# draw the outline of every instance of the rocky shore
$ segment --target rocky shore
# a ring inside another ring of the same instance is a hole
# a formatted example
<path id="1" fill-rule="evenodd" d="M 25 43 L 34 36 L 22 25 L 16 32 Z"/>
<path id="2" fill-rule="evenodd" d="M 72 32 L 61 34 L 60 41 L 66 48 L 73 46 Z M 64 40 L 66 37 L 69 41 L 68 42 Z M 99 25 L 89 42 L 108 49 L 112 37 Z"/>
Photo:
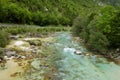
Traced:
<path id="1" fill-rule="evenodd" d="M 52 56 L 54 56 L 52 52 L 49 52 L 45 51 L 45 50 L 49 44 L 53 42 L 55 40 L 51 37 L 34 37 L 36 38 L 30 37 L 21 37 L 23 38 L 16 36 L 11 36 L 11 42 L 6 47 L 2 49 L 2 54 L 3 54 L 0 58 L 0 75 L 0 80 L 30 80 L 28 79 L 35 80 L 47 80 L 48 77 L 49 79 L 52 75 L 48 75 L 48 73 L 51 74 L 50 73 L 54 74 L 56 70 L 56 68 L 47 60 L 50 60 Z"/>

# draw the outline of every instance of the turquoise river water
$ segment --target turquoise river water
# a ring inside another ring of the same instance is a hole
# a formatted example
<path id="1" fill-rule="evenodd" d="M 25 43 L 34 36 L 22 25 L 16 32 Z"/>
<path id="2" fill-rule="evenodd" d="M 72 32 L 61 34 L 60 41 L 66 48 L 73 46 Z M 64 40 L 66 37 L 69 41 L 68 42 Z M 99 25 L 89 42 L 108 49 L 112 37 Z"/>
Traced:
<path id="1" fill-rule="evenodd" d="M 77 50 L 78 50 L 84 53 L 84 54 L 89 52 L 80 44 L 81 43 L 75 42 L 72 38 L 72 37 L 70 33 L 59 33 L 55 35 L 56 42 L 53 44 L 57 50 L 56 54 L 60 54 L 62 57 L 62 59 L 57 61 L 56 62 L 57 66 L 58 64 L 59 73 L 57 75 L 63 78 L 60 80 L 120 80 L 120 66 L 114 63 L 115 62 L 110 62 L 108 61 L 104 58 L 100 57 L 98 58 L 94 55 L 89 56 L 79 55 L 74 54 L 74 51 Z"/>

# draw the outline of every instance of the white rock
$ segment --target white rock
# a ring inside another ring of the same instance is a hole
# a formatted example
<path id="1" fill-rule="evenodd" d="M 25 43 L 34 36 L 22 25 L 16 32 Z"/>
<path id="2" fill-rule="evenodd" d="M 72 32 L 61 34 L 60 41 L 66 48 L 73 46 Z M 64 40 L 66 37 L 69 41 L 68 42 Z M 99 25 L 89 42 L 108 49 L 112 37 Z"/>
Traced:
<path id="1" fill-rule="evenodd" d="M 4 56 L 4 60 L 10 60 L 16 57 L 13 56 L 9 57 L 8 56 Z"/>
<path id="2" fill-rule="evenodd" d="M 83 53 L 79 50 L 76 50 L 74 53 L 78 55 L 81 55 Z"/>
<path id="3" fill-rule="evenodd" d="M 3 59 L 8 60 L 8 57 L 6 56 L 3 57 L 5 58 Z"/>
<path id="4" fill-rule="evenodd" d="M 25 56 L 21 56 L 22 60 L 23 59 L 27 58 Z"/>
<path id="5" fill-rule="evenodd" d="M 16 41 L 14 45 L 19 46 L 24 44 L 24 42 L 22 41 Z"/>

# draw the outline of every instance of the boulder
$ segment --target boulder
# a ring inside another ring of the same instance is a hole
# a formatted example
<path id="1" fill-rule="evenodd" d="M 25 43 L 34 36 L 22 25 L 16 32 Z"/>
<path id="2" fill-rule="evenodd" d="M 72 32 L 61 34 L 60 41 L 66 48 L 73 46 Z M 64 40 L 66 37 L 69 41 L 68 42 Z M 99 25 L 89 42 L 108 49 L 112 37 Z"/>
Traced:
<path id="1" fill-rule="evenodd" d="M 42 44 L 41 40 L 30 40 L 28 41 L 30 45 L 39 46 L 43 45 Z"/>
<path id="2" fill-rule="evenodd" d="M 31 45 L 30 48 L 33 49 L 35 48 L 35 45 Z"/>
<path id="3" fill-rule="evenodd" d="M 11 57 L 12 56 L 16 56 L 17 52 L 16 54 L 16 51 L 8 51 L 4 53 L 7 55 L 5 56 Z"/>
<path id="4" fill-rule="evenodd" d="M 21 56 L 22 60 L 23 59 L 27 58 L 25 56 Z"/>
<path id="5" fill-rule="evenodd" d="M 4 60 L 10 60 L 16 58 L 14 56 L 8 57 L 9 56 L 4 56 Z"/>
<path id="6" fill-rule="evenodd" d="M 31 64 L 31 66 L 35 69 L 39 70 L 40 68 L 40 61 L 37 59 L 35 59 Z"/>

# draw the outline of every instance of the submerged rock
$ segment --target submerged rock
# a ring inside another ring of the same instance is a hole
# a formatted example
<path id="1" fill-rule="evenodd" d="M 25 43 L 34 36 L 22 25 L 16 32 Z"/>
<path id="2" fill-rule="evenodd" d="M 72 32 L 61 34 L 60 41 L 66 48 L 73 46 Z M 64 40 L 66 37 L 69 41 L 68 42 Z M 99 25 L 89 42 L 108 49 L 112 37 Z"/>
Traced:
<path id="1" fill-rule="evenodd" d="M 37 59 L 35 59 L 31 64 L 31 66 L 35 69 L 39 70 L 40 68 L 40 61 Z"/>

